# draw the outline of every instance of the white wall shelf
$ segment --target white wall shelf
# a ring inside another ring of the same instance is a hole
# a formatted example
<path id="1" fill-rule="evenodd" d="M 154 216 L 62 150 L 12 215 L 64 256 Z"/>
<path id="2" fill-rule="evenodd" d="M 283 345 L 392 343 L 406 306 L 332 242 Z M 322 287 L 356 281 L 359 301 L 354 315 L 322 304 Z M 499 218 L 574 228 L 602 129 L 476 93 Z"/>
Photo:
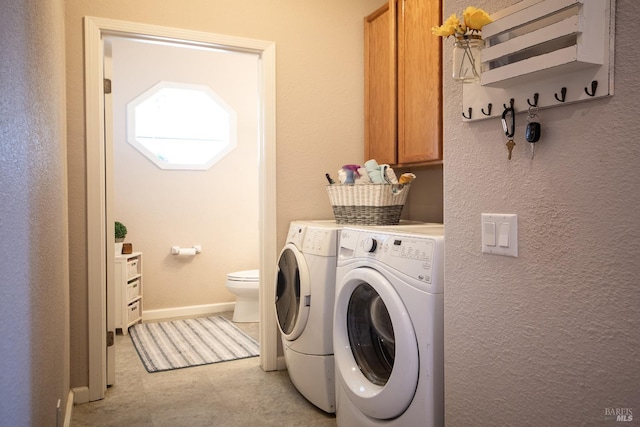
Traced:
<path id="1" fill-rule="evenodd" d="M 143 300 L 142 252 L 133 252 L 132 254 L 115 256 L 115 263 L 114 277 L 115 295 L 115 328 L 122 330 L 123 335 L 127 335 L 129 326 L 142 321 Z"/>
<path id="2" fill-rule="evenodd" d="M 614 46 L 615 0 L 524 0 L 491 16 L 494 21 L 483 28 L 483 37 L 487 46 L 482 52 L 483 69 L 480 83 L 464 83 L 462 117 L 465 122 L 500 117 L 505 108 L 512 104 L 516 113 L 528 110 L 529 106 L 536 106 L 540 109 L 577 102 L 586 101 L 613 95 L 613 64 Z"/>

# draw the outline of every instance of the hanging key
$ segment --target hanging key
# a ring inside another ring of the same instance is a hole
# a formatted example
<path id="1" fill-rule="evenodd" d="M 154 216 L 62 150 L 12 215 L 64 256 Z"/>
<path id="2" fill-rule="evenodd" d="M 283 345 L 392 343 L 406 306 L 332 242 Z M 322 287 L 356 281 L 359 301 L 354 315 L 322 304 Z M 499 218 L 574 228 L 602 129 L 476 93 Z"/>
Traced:
<path id="1" fill-rule="evenodd" d="M 515 112 L 513 106 L 506 107 L 502 115 L 502 124 L 505 135 L 509 138 L 506 144 L 508 151 L 508 159 L 511 160 L 512 154 L 513 149 L 516 144 L 513 139 L 515 132 Z M 510 123 L 507 122 L 507 117 L 510 113 Z"/>
<path id="2" fill-rule="evenodd" d="M 531 159 L 535 158 L 534 157 L 535 143 L 539 141 L 541 133 L 541 127 L 539 121 L 537 120 L 538 116 L 537 113 L 538 108 L 530 106 L 528 112 L 528 121 L 525 132 L 525 139 L 530 143 L 531 153 Z"/>
<path id="3" fill-rule="evenodd" d="M 507 143 L 506 144 L 508 151 L 508 160 L 511 160 L 512 155 L 512 151 L 514 147 L 517 144 L 512 140 L 514 139 L 509 139 Z"/>

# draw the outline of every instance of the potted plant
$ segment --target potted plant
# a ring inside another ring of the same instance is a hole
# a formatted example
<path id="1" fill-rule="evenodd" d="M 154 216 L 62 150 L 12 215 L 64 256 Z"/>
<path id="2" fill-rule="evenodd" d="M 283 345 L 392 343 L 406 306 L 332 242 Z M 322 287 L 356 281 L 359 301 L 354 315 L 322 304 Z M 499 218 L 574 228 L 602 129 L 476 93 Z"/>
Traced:
<path id="1" fill-rule="evenodd" d="M 115 221 L 115 255 L 122 255 L 122 248 L 125 237 L 127 233 L 127 228 L 121 222 Z"/>

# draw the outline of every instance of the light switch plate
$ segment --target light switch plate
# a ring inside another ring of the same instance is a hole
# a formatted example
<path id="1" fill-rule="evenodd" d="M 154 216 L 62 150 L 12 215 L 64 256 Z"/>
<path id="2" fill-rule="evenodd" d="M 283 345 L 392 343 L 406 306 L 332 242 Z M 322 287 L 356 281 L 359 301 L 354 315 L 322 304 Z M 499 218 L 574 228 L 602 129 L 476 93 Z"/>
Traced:
<path id="1" fill-rule="evenodd" d="M 482 246 L 482 253 L 515 257 L 518 257 L 517 214 L 489 214 L 481 213 L 481 220 Z"/>

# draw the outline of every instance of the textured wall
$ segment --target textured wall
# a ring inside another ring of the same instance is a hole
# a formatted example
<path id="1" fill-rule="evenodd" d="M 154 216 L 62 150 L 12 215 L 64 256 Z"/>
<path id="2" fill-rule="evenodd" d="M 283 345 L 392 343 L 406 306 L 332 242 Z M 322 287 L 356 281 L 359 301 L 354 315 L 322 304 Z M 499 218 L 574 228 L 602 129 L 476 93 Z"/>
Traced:
<path id="1" fill-rule="evenodd" d="M 543 133 L 532 162 L 527 156 L 529 147 L 524 141 L 525 116 L 517 115 L 516 144 L 511 162 L 507 160 L 503 130 L 498 119 L 466 124 L 461 122 L 462 89 L 449 76 L 452 40 L 445 40 L 445 121 L 444 218 L 446 226 L 445 295 L 446 424 L 450 426 L 489 425 L 604 425 L 605 408 L 633 408 L 636 425 L 640 416 L 640 294 L 638 287 L 640 240 L 640 193 L 637 188 L 640 177 L 640 148 L 634 137 L 639 129 L 634 96 L 639 91 L 637 73 L 640 51 L 633 32 L 626 31 L 640 15 L 640 3 L 629 0 L 618 0 L 616 19 L 615 97 L 540 111 Z M 518 213 L 519 258 L 481 255 L 480 217 L 481 212 Z M 508 1 L 489 0 L 473 3 L 491 13 L 513 3 Z M 444 15 L 462 11 L 469 3 L 461 0 L 444 0 Z M 540 92 L 554 93 L 555 88 L 540 88 Z"/>
<path id="2" fill-rule="evenodd" d="M 69 389 L 69 359 L 67 223 L 66 194 L 64 62 L 64 26 L 63 1 L 32 1 L 10 0 L 3 3 L 0 19 L 0 159 L 0 232 L 2 239 L 0 246 L 0 361 L 0 424 L 15 426 L 56 426 L 56 406 L 59 398 L 64 409 Z"/>
<path id="3" fill-rule="evenodd" d="M 324 186 L 324 173 L 336 170 L 345 163 L 363 162 L 363 17 L 382 4 L 385 0 L 317 1 L 278 0 L 266 2 L 261 0 L 222 1 L 194 0 L 187 2 L 175 0 L 153 1 L 98 0 L 94 1 L 68 0 L 66 4 L 67 92 L 70 225 L 70 255 L 74 262 L 71 269 L 72 340 L 72 386 L 87 385 L 87 333 L 86 232 L 85 165 L 83 102 L 83 49 L 82 16 L 93 16 L 211 32 L 276 42 L 277 92 L 277 221 L 279 242 L 284 242 L 288 224 L 292 219 L 329 218 L 332 214 Z"/>

